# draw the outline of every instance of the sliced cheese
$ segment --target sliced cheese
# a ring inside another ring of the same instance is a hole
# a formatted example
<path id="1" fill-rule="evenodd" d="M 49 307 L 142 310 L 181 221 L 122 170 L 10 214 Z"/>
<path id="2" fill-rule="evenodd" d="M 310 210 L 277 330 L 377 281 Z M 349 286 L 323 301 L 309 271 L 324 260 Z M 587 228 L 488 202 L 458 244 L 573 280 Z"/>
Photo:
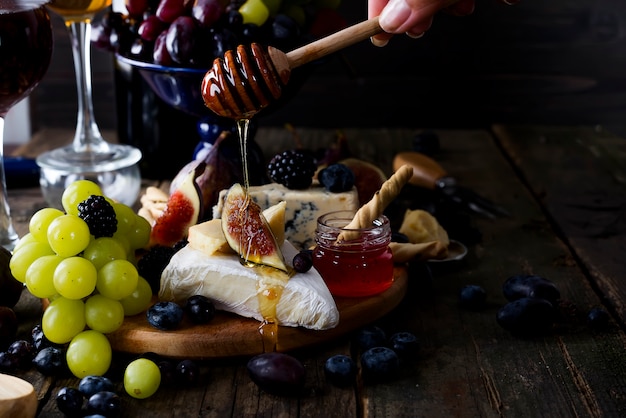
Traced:
<path id="1" fill-rule="evenodd" d="M 317 224 L 317 220 L 322 214 L 340 210 L 347 210 L 356 211 L 360 207 L 358 194 L 355 188 L 347 192 L 333 193 L 328 191 L 318 183 L 314 183 L 311 187 L 305 190 L 291 190 L 277 183 L 272 183 L 267 185 L 250 187 L 248 191 L 253 199 L 263 210 L 284 201 L 286 202 L 285 213 L 285 239 L 292 243 L 297 249 L 308 249 L 315 245 L 315 231 Z M 220 218 L 224 199 L 228 190 L 222 190 L 219 195 L 218 203 L 213 209 L 213 218 Z"/>
<path id="2" fill-rule="evenodd" d="M 448 235 L 444 228 L 439 223 L 435 217 L 428 212 L 420 209 L 412 210 L 408 209 L 405 213 L 399 232 L 407 236 L 410 242 L 414 244 L 421 243 L 425 243 L 433 241 L 438 241 L 447 247 L 449 243 Z"/>
<path id="3" fill-rule="evenodd" d="M 159 296 L 160 300 L 171 301 L 183 304 L 190 296 L 199 294 L 210 298 L 218 309 L 261 321 L 264 319 L 260 311 L 258 293 L 269 278 L 263 273 L 263 269 L 243 266 L 236 255 L 216 253 L 210 257 L 188 245 L 175 254 L 162 274 Z M 339 313 L 334 300 L 319 273 L 314 268 L 305 273 L 296 273 L 287 282 L 276 308 L 276 318 L 279 325 L 296 327 L 300 326 L 311 329 L 320 330 L 333 328 L 339 323 Z M 286 240 L 281 248 L 289 265 L 298 250 Z"/>

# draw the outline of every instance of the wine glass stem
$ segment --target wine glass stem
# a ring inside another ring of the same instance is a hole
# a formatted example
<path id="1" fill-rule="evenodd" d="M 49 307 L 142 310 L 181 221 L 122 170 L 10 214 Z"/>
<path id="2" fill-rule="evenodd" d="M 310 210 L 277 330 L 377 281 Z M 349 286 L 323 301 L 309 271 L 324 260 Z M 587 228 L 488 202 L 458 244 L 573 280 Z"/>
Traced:
<path id="1" fill-rule="evenodd" d="M 92 152 L 96 153 L 107 152 L 109 148 L 108 144 L 102 136 L 96 122 L 93 108 L 92 89 L 91 54 L 91 45 L 90 41 L 91 27 L 90 21 L 74 21 L 65 23 L 69 31 L 72 48 L 74 63 L 77 84 L 78 102 L 78 110 L 76 130 L 74 139 L 72 145 L 76 152 Z"/>
<path id="2" fill-rule="evenodd" d="M 1 189 L 0 194 L 0 245 L 11 251 L 12 251 L 18 240 L 18 236 L 13 226 L 10 214 L 10 210 L 8 200 L 8 196 L 5 178 L 3 151 L 4 118 L 0 116 L 0 185 Z"/>

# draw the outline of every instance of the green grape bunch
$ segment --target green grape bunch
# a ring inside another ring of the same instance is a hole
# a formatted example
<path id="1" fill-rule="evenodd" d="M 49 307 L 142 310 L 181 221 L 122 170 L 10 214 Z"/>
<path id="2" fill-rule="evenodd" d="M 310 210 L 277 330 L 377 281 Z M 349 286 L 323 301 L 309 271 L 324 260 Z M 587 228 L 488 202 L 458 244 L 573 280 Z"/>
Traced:
<path id="1" fill-rule="evenodd" d="M 137 214 L 128 206 L 114 201 L 105 196 L 97 184 L 88 180 L 78 180 L 67 187 L 62 196 L 63 210 L 48 207 L 38 210 L 29 220 L 29 231 L 16 245 L 9 266 L 15 279 L 22 283 L 31 294 L 48 302 L 43 313 L 41 327 L 46 338 L 55 344 L 67 344 L 67 363 L 73 374 L 80 378 L 90 375 L 103 375 L 110 367 L 112 351 L 107 335 L 119 329 L 125 317 L 144 312 L 152 302 L 152 290 L 147 281 L 139 275 L 136 265 L 136 251 L 147 247 L 150 239 L 151 227 L 148 221 Z"/>

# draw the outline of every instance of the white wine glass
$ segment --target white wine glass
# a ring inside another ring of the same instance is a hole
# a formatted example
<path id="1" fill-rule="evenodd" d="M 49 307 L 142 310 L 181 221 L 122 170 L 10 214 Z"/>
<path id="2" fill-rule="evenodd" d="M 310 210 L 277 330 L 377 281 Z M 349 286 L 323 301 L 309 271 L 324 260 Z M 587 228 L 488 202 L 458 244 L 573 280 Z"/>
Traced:
<path id="1" fill-rule="evenodd" d="M 141 158 L 140 150 L 132 146 L 108 142 L 103 137 L 96 122 L 94 111 L 92 93 L 91 52 L 91 22 L 96 14 L 112 4 L 112 0 L 51 0 L 48 6 L 51 10 L 62 17 L 68 30 L 72 47 L 78 95 L 78 110 L 75 136 L 70 144 L 41 154 L 36 160 L 41 169 L 40 181 L 44 197 L 50 206 L 62 208 L 61 197 L 65 188 L 75 180 L 88 179 L 97 182 L 107 196 L 130 206 L 134 204 L 140 192 L 141 180 L 138 162 Z"/>
<path id="2" fill-rule="evenodd" d="M 8 202 L 3 159 L 4 119 L 11 108 L 30 93 L 39 83 L 47 71 L 51 59 L 53 47 L 53 38 L 51 21 L 47 10 L 44 6 L 45 1 L 39 0 L 0 0 L 0 188 L 0 245 L 11 251 L 19 239 L 13 226 Z"/>

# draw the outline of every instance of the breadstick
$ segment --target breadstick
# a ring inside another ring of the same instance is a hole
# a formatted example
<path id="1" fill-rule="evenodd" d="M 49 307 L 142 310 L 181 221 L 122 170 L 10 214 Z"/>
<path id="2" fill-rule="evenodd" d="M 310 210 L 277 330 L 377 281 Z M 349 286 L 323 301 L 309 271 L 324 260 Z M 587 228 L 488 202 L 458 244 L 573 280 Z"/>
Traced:
<path id="1" fill-rule="evenodd" d="M 413 168 L 409 165 L 403 165 L 387 180 L 383 183 L 380 189 L 374 195 L 371 200 L 359 209 L 350 223 L 344 229 L 351 230 L 366 228 L 370 227 L 375 220 L 382 215 L 387 206 L 397 197 L 402 189 L 413 175 Z M 338 241 L 354 238 L 354 234 L 344 230 L 338 237 Z"/>

